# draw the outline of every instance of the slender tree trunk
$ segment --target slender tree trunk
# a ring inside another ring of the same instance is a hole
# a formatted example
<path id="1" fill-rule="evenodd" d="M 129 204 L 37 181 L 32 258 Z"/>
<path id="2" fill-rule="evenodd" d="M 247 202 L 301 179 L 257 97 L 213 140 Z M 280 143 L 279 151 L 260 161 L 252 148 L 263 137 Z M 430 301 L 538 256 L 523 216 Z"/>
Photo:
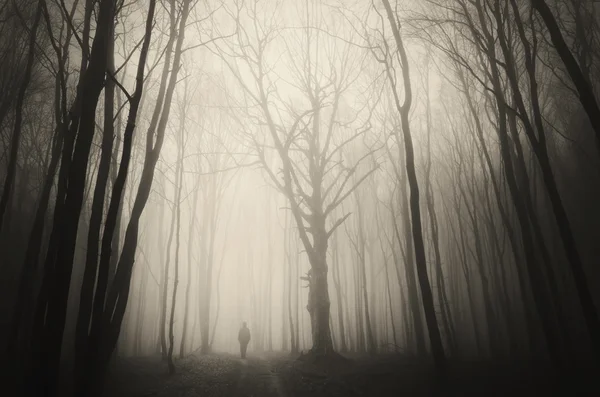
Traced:
<path id="1" fill-rule="evenodd" d="M 180 16 L 176 47 L 174 53 L 173 68 L 164 100 L 165 106 L 157 126 L 151 121 L 151 129 L 149 129 L 146 141 L 146 155 L 143 166 L 138 190 L 135 199 L 126 232 L 123 247 L 115 276 L 106 301 L 106 306 L 100 327 L 102 331 L 101 350 L 98 358 L 99 364 L 96 378 L 100 381 L 104 378 L 110 358 L 117 342 L 127 304 L 131 280 L 131 275 L 137 247 L 139 226 L 140 219 L 151 191 L 155 168 L 164 140 L 164 134 L 166 127 L 180 64 L 182 48 L 187 17 L 189 12 L 189 1 L 185 0 L 182 5 Z M 151 31 L 153 19 L 155 1 L 151 0 L 146 27 L 145 45 Z M 113 237 L 105 234 L 105 238 L 111 237 L 107 242 L 106 250 L 106 258 L 110 259 L 110 246 Z M 94 394 L 102 394 L 102 384 L 96 384 L 94 388 Z M 145 62 L 138 66 L 138 76 L 142 75 Z M 104 239 L 102 257 L 105 256 Z M 123 175 L 123 184 L 125 181 L 125 175 Z M 171 29 L 175 29 L 173 23 Z"/>
<path id="2" fill-rule="evenodd" d="M 448 223 L 452 230 L 452 234 L 454 237 L 455 246 L 459 246 L 460 261 L 466 285 L 467 300 L 469 304 L 469 308 L 471 312 L 471 318 L 475 340 L 476 353 L 479 354 L 483 351 L 481 336 L 479 329 L 479 317 L 472 291 L 471 273 L 470 273 L 465 232 L 461 211 L 460 198 L 457 192 L 456 184 L 453 184 L 453 192 L 456 208 L 455 212 L 458 225 L 457 224 L 458 231 L 454 228 L 453 223 L 449 215 L 447 214 Z"/>
<path id="3" fill-rule="evenodd" d="M 497 254 L 498 266 L 494 266 L 500 274 L 500 285 L 499 289 L 502 295 L 500 300 L 503 308 L 509 342 L 509 353 L 514 354 L 518 349 L 518 341 L 515 320 L 515 315 L 511 309 L 511 304 L 508 292 L 506 274 L 505 250 L 499 240 L 497 229 L 493 216 L 491 199 L 489 193 L 489 180 L 485 172 L 483 178 L 484 184 L 483 188 L 485 198 L 487 218 L 486 222 L 487 224 L 488 235 L 490 239 L 493 250 Z"/>
<path id="4" fill-rule="evenodd" d="M 566 69 L 579 95 L 579 99 L 586 113 L 595 132 L 597 149 L 600 154 L 600 109 L 592 87 L 588 82 L 580 66 L 570 50 L 563 36 L 557 21 L 545 0 L 531 0 L 532 7 L 537 11 L 547 28 L 552 42 Z M 598 323 L 597 314 L 595 320 L 591 310 L 588 314 L 589 307 L 585 306 L 584 313 L 589 326 L 596 330 L 596 336 L 598 333 Z M 600 338 L 595 338 L 594 343 L 595 354 L 598 354 Z"/>
<path id="5" fill-rule="evenodd" d="M 570 222 L 560 196 L 547 151 L 545 132 L 539 100 L 533 55 L 519 18 L 516 23 L 525 49 L 535 127 L 538 133 L 538 139 L 534 139 L 532 126 L 528 122 L 526 127 L 530 132 L 528 136 L 535 154 L 539 162 L 544 182 L 569 264 L 593 347 L 595 359 L 600 361 L 600 319 L 588 285 L 587 279 L 583 265 L 571 228 Z M 551 38 L 568 71 L 578 91 L 584 107 L 596 132 L 597 145 L 600 152 L 600 111 L 591 87 L 585 78 L 572 54 L 566 46 L 561 33 L 549 8 L 544 0 L 533 0 L 532 4 L 541 16 L 550 32 Z M 502 34 L 501 41 L 504 49 L 509 50 Z M 513 85 L 516 81 L 514 73 L 510 73 Z M 513 9 L 518 12 L 516 4 L 512 1 Z M 497 21 L 500 19 L 497 6 Z M 517 96 L 520 105 L 523 101 Z M 562 313 L 557 306 L 558 314 Z M 513 87 L 513 93 L 518 93 Z"/>
<path id="6" fill-rule="evenodd" d="M 333 236 L 332 253 L 332 272 L 335 290 L 336 290 L 336 294 L 339 329 L 340 335 L 340 343 L 339 348 L 342 353 L 347 351 L 346 339 L 344 323 L 342 295 L 340 279 L 338 243 L 338 237 L 336 232 Z"/>
<path id="7" fill-rule="evenodd" d="M 140 356 L 143 354 L 142 343 L 145 307 L 145 303 L 146 287 L 148 276 L 148 271 L 144 268 L 141 269 L 142 275 L 140 281 L 138 293 L 138 303 L 136 319 L 134 339 L 134 356 Z"/>
<path id="8" fill-rule="evenodd" d="M 475 123 L 475 131 L 479 144 L 480 151 L 484 158 L 490 177 L 497 205 L 502 221 L 504 227 L 508 236 L 515 264 L 523 308 L 524 308 L 526 321 L 526 331 L 529 342 L 529 346 L 533 348 L 536 344 L 534 314 L 532 310 L 533 303 L 530 304 L 529 293 L 530 289 L 527 286 L 527 276 L 520 265 L 524 259 L 521 254 L 521 245 L 518 241 L 512 223 L 502 202 L 502 195 L 491 158 L 484 139 L 483 130 L 481 123 L 463 73 L 462 69 L 458 66 L 457 70 L 459 79 L 460 79 L 470 112 L 474 119 Z"/>
<path id="9" fill-rule="evenodd" d="M 516 212 L 520 227 L 526 261 L 526 267 L 535 305 L 540 317 L 548 351 L 553 362 L 559 369 L 563 366 L 559 348 L 560 343 L 554 327 L 552 314 L 548 304 L 550 300 L 540 273 L 541 269 L 535 255 L 534 244 L 526 206 L 519 192 L 514 170 L 513 161 L 510 151 L 508 133 L 506 107 L 498 67 L 494 60 L 490 63 L 491 75 L 491 80 L 494 90 L 494 97 L 498 114 L 498 125 L 497 132 L 500 143 L 501 157 L 504 165 L 503 169 Z M 494 39 L 486 29 L 484 33 L 486 42 L 486 56 L 490 59 L 495 59 L 494 46 Z M 480 20 L 486 20 L 479 3 L 477 9 Z"/>
<path id="10" fill-rule="evenodd" d="M 75 339 L 75 371 L 82 371 L 86 368 L 83 363 L 86 358 L 87 340 L 92 312 L 94 289 L 98 264 L 100 245 L 100 239 L 106 190 L 109 178 L 111 160 L 113 153 L 114 129 L 114 107 L 115 83 L 111 78 L 107 78 L 105 83 L 104 100 L 104 120 L 101 155 L 97 172 L 88 231 L 86 258 L 84 273 L 80 294 Z M 114 24 L 110 25 L 108 34 L 107 69 L 109 73 L 114 73 Z M 82 378 L 81 372 L 75 377 Z"/>
<path id="11" fill-rule="evenodd" d="M 296 336 L 295 345 L 298 353 L 301 351 L 300 344 L 300 291 L 299 282 L 300 278 L 299 269 L 299 254 L 296 246 L 296 251 L 294 255 L 295 271 L 295 278 L 296 282 L 294 283 L 295 287 L 295 294 L 294 292 L 295 300 L 295 335 Z"/>
<path id="12" fill-rule="evenodd" d="M 414 154 L 410 130 L 409 115 L 412 97 L 408 60 L 395 16 L 388 0 L 383 0 L 384 5 L 394 36 L 402 63 L 402 71 L 404 86 L 404 103 L 401 104 L 394 86 L 394 93 L 396 106 L 401 118 L 401 122 L 404 141 L 405 157 L 410 194 L 412 230 L 413 240 L 415 251 L 417 275 L 421 292 L 421 297 L 430 340 L 432 352 L 438 372 L 445 368 L 445 355 L 434 307 L 433 296 L 427 273 L 426 257 L 422 231 L 418 183 L 415 169 Z"/>
<path id="13" fill-rule="evenodd" d="M 204 278 L 203 283 L 200 314 L 201 313 L 200 321 L 202 341 L 201 353 L 205 354 L 209 353 L 211 348 L 210 343 L 210 302 L 212 294 L 212 274 L 214 262 L 214 245 L 216 230 L 216 187 L 214 181 L 210 188 L 210 196 L 205 200 L 203 213 L 209 220 L 206 224 L 204 236 L 205 251 L 204 252 L 204 264 L 202 274 Z"/>
<path id="14" fill-rule="evenodd" d="M 164 238 L 165 199 L 164 198 L 160 200 L 160 205 L 157 236 L 158 239 L 157 244 L 159 264 L 161 265 L 160 272 L 158 288 L 159 291 L 156 309 L 159 315 L 157 317 L 157 328 L 158 332 L 157 335 L 156 352 L 160 354 L 162 358 L 167 349 L 163 349 L 165 313 L 162 309 L 162 305 L 164 298 L 164 288 L 166 281 L 164 277 L 164 265 L 166 264 L 166 260 Z M 163 197 L 165 197 L 164 187 L 165 181 L 163 175 L 163 182 L 158 184 L 163 187 L 162 188 Z"/>
<path id="15" fill-rule="evenodd" d="M 429 69 L 428 69 L 426 81 L 426 89 L 427 111 L 426 123 L 427 135 L 427 158 L 425 188 L 425 194 L 427 209 L 429 216 L 431 235 L 434 250 L 435 266 L 435 271 L 438 290 L 437 296 L 443 324 L 446 331 L 449 345 L 452 352 L 456 352 L 456 345 L 454 335 L 455 334 L 450 311 L 442 267 L 442 262 L 439 243 L 437 216 L 435 209 L 435 199 L 432 190 L 430 175 L 431 173 L 431 144 L 430 140 L 431 136 L 431 110 L 429 80 Z"/>
<path id="16" fill-rule="evenodd" d="M 103 89 L 108 51 L 109 32 L 114 18 L 114 1 L 102 0 L 99 6 L 97 29 L 93 42 L 89 65 L 83 78 L 81 116 L 71 164 L 68 168 L 64 212 L 59 204 L 57 211 L 61 213 L 60 220 L 53 225 L 53 232 L 55 236 L 56 249 L 48 252 L 44 266 L 49 275 L 44 279 L 42 288 L 45 293 L 41 294 L 38 304 L 38 327 L 43 328 L 40 344 L 46 348 L 39 352 L 39 380 L 36 386 L 46 390 L 47 395 L 56 395 L 58 391 L 62 343 L 67 311 L 67 303 L 70 285 L 81 210 L 83 205 L 90 151 L 95 129 L 95 116 L 100 93 Z"/>
<path id="17" fill-rule="evenodd" d="M 188 263 L 187 270 L 187 277 L 185 297 L 185 303 L 184 316 L 183 329 L 180 347 L 179 357 L 183 359 L 185 352 L 185 346 L 188 324 L 191 282 L 192 278 L 192 251 L 193 243 L 192 236 L 194 231 L 194 227 L 196 223 L 196 216 L 200 186 L 195 188 L 193 199 L 193 204 L 188 233 L 188 246 L 187 259 Z"/>
<path id="18" fill-rule="evenodd" d="M 284 250 L 283 255 L 282 282 L 282 292 L 281 296 L 282 308 L 281 324 L 282 322 L 281 333 L 282 342 L 281 349 L 284 352 L 288 351 L 288 337 L 290 325 L 287 317 L 292 315 L 289 311 L 290 304 L 289 299 L 289 293 L 291 286 L 289 282 L 290 264 L 289 256 L 288 227 L 288 212 L 286 211 L 284 224 L 283 227 L 283 237 L 284 241 L 283 248 Z"/>
<path id="19" fill-rule="evenodd" d="M 15 119 L 13 125 L 13 129 L 10 146 L 10 152 L 2 194 L 0 198 L 0 231 L 2 230 L 4 217 L 10 200 L 16 176 L 17 164 L 21 136 L 23 113 L 23 107 L 25 100 L 25 95 L 30 82 L 35 56 L 35 48 L 37 36 L 37 30 L 40 23 L 43 9 L 43 0 L 39 0 L 33 23 L 30 29 L 27 58 L 23 79 L 19 88 L 15 104 Z"/>
<path id="20" fill-rule="evenodd" d="M 122 158 L 114 185 L 107 214 L 101 248 L 96 289 L 93 301 L 91 328 L 87 342 L 86 364 L 86 370 L 82 372 L 82 379 L 76 379 L 76 396 L 98 396 L 102 394 L 102 388 L 104 377 L 112 352 L 116 345 L 121 325 L 120 321 L 116 332 L 110 333 L 104 323 L 106 313 L 110 313 L 108 322 L 115 313 L 122 320 L 126 305 L 121 306 L 122 312 L 114 311 L 109 302 L 105 300 L 109 275 L 109 269 L 114 233 L 130 163 L 133 137 L 140 103 L 144 85 L 144 70 L 151 38 L 151 31 L 154 20 L 155 0 L 150 0 L 145 29 L 145 36 L 140 53 L 136 77 L 135 89 L 130 101 L 128 120 L 124 133 L 123 151 Z M 108 337 L 112 339 L 110 347 L 100 345 L 104 342 L 103 337 Z M 128 281 L 132 281 L 130 272 Z"/>
<path id="21" fill-rule="evenodd" d="M 353 256 L 353 267 L 354 295 L 355 326 L 356 330 L 356 351 L 362 353 L 365 351 L 365 339 L 363 315 L 364 314 L 362 300 L 363 295 L 360 292 L 362 284 L 362 274 L 359 269 L 360 265 L 359 264 L 360 260 L 357 254 L 356 256 Z"/>
<path id="22" fill-rule="evenodd" d="M 396 231 L 397 237 L 399 244 L 404 244 L 405 247 L 404 264 L 406 276 L 408 293 L 408 299 L 411 309 L 417 352 L 420 355 L 426 355 L 425 329 L 421 312 L 419 297 L 419 288 L 417 284 L 417 278 L 415 270 L 416 264 L 412 237 L 409 199 L 405 191 L 402 190 L 401 207 L 403 222 L 404 243 L 400 239 L 399 231 Z M 402 180 L 399 182 L 406 187 L 406 170 L 404 167 L 401 172 Z M 403 154 L 400 159 L 404 159 Z"/>
<path id="23" fill-rule="evenodd" d="M 362 209 L 357 191 L 355 189 L 355 194 L 357 206 L 358 218 L 359 218 L 357 234 L 358 234 L 358 243 L 357 252 L 359 256 L 359 261 L 361 276 L 361 287 L 363 295 L 363 306 L 365 318 L 365 322 L 367 342 L 367 350 L 369 354 L 375 354 L 376 350 L 375 339 L 371 322 L 371 314 L 369 308 L 369 298 L 367 288 L 366 263 L 365 252 L 366 241 L 365 241 L 363 220 Z"/>
<path id="24" fill-rule="evenodd" d="M 20 350 L 21 342 L 29 339 L 31 321 L 34 304 L 34 292 L 36 284 L 36 273 L 43 245 L 43 238 L 46 215 L 50 202 L 50 198 L 60 160 L 65 136 L 68 132 L 68 120 L 66 94 L 67 90 L 65 76 L 66 51 L 56 46 L 55 50 L 58 59 L 57 74 L 55 85 L 55 114 L 56 126 L 53 139 L 50 160 L 41 193 L 38 202 L 33 224 L 28 239 L 26 253 L 21 272 L 13 316 L 11 332 L 8 339 L 8 357 L 13 357 Z M 40 1 L 43 7 L 43 14 L 49 34 L 52 35 L 50 18 L 44 1 Z M 64 49 L 68 47 L 72 33 L 71 28 L 67 27 Z M 27 358 L 28 352 L 21 355 Z"/>
<path id="25" fill-rule="evenodd" d="M 293 319 L 294 312 L 294 308 L 297 308 L 297 304 L 292 295 L 292 290 L 296 291 L 292 286 L 298 283 L 297 271 L 296 273 L 296 277 L 292 278 L 292 271 L 294 270 L 291 265 L 296 264 L 297 252 L 296 244 L 291 242 L 293 241 L 291 234 L 291 224 L 288 219 L 286 214 L 286 235 L 285 233 L 287 246 L 286 253 L 287 253 L 288 283 L 287 295 L 288 307 L 288 317 L 290 333 L 291 355 L 298 355 L 297 333 L 297 329 Z M 298 320 L 296 315 L 296 325 Z M 292 251 L 293 246 L 293 253 Z"/>
<path id="26" fill-rule="evenodd" d="M 163 361 L 168 359 L 167 328 L 168 300 L 169 272 L 170 273 L 171 248 L 175 232 L 177 205 L 178 207 L 177 198 L 178 186 L 175 186 L 175 192 L 172 211 L 168 238 L 165 250 L 166 254 L 163 277 L 164 283 L 162 287 L 161 317 L 162 321 L 160 328 L 160 333 L 162 357 Z M 176 167 L 175 173 L 178 177 L 180 168 L 180 163 L 178 160 Z"/>
<path id="27" fill-rule="evenodd" d="M 394 345 L 394 350 L 398 351 L 399 346 L 397 338 L 397 334 L 396 329 L 394 318 L 394 310 L 390 285 L 390 279 L 388 267 L 388 261 L 383 248 L 383 245 L 380 240 L 382 254 L 384 257 L 384 263 L 386 283 L 386 291 L 388 302 L 388 306 L 391 325 L 392 330 L 392 334 Z"/>
<path id="28" fill-rule="evenodd" d="M 184 152 L 184 139 L 185 117 L 181 117 L 180 135 L 178 145 L 178 171 L 176 191 L 174 206 L 174 216 L 176 219 L 175 255 L 174 266 L 174 277 L 169 326 L 169 346 L 167 360 L 170 374 L 172 375 L 176 372 L 173 360 L 174 340 L 174 321 L 176 306 L 176 299 L 179 280 L 179 264 L 180 242 L 181 218 L 181 199 L 183 184 L 184 166 L 183 162 Z"/>

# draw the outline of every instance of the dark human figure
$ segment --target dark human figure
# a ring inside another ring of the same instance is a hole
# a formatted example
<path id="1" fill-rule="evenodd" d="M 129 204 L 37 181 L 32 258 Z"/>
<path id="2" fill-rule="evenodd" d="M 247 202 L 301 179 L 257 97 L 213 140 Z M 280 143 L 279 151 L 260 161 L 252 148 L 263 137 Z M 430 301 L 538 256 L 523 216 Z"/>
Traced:
<path id="1" fill-rule="evenodd" d="M 240 348 L 241 358 L 244 359 L 246 358 L 246 353 L 248 344 L 251 338 L 249 328 L 248 330 L 247 323 L 243 322 L 242 326 L 239 331 L 238 336 L 238 340 L 240 344 Z"/>

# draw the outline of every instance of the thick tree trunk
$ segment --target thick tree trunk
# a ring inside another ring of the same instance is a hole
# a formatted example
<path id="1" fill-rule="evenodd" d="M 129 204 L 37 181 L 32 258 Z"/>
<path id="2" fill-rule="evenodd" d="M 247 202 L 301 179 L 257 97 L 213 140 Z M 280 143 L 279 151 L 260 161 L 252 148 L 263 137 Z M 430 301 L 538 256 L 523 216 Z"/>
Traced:
<path id="1" fill-rule="evenodd" d="M 311 272 L 311 283 L 309 287 L 309 295 L 307 307 L 311 319 L 312 339 L 313 345 L 311 351 L 318 357 L 326 356 L 333 352 L 333 347 L 329 325 L 330 305 L 327 280 L 327 272 L 323 266 Z"/>

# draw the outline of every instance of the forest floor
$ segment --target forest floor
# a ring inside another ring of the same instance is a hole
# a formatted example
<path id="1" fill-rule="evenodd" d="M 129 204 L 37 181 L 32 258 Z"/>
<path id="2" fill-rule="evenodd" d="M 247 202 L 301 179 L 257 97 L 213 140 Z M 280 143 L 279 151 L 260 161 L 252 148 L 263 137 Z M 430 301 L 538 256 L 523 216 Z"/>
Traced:
<path id="1" fill-rule="evenodd" d="M 288 397 L 397 396 L 401 395 L 412 396 L 508 396 L 599 395 L 597 383 L 594 390 L 582 382 L 575 381 L 568 386 L 568 390 L 556 388 L 555 379 L 544 367 L 501 363 L 471 362 L 449 363 L 445 381 L 441 382 L 436 376 L 430 364 L 407 357 L 391 356 L 368 358 L 357 358 L 326 368 L 294 359 L 287 355 L 278 354 L 250 355 L 243 360 L 232 355 L 221 354 L 191 355 L 176 362 L 177 372 L 172 376 L 167 375 L 167 366 L 157 357 L 119 359 L 109 377 L 105 391 L 106 397 L 192 397 L 196 396 L 211 397 Z"/>

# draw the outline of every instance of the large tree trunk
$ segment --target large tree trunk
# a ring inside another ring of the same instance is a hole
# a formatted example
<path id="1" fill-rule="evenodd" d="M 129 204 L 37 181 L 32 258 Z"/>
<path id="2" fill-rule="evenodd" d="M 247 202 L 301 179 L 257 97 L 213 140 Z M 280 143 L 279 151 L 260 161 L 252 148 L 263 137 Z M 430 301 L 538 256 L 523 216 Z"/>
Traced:
<path id="1" fill-rule="evenodd" d="M 333 346 L 332 342 L 329 322 L 330 310 L 330 304 L 327 275 L 328 272 L 326 260 L 327 246 L 327 240 L 325 231 L 323 226 L 320 232 L 315 235 L 315 255 L 312 256 L 307 309 L 310 315 L 312 340 L 313 344 L 311 351 L 316 357 L 323 357 L 333 353 Z"/>

